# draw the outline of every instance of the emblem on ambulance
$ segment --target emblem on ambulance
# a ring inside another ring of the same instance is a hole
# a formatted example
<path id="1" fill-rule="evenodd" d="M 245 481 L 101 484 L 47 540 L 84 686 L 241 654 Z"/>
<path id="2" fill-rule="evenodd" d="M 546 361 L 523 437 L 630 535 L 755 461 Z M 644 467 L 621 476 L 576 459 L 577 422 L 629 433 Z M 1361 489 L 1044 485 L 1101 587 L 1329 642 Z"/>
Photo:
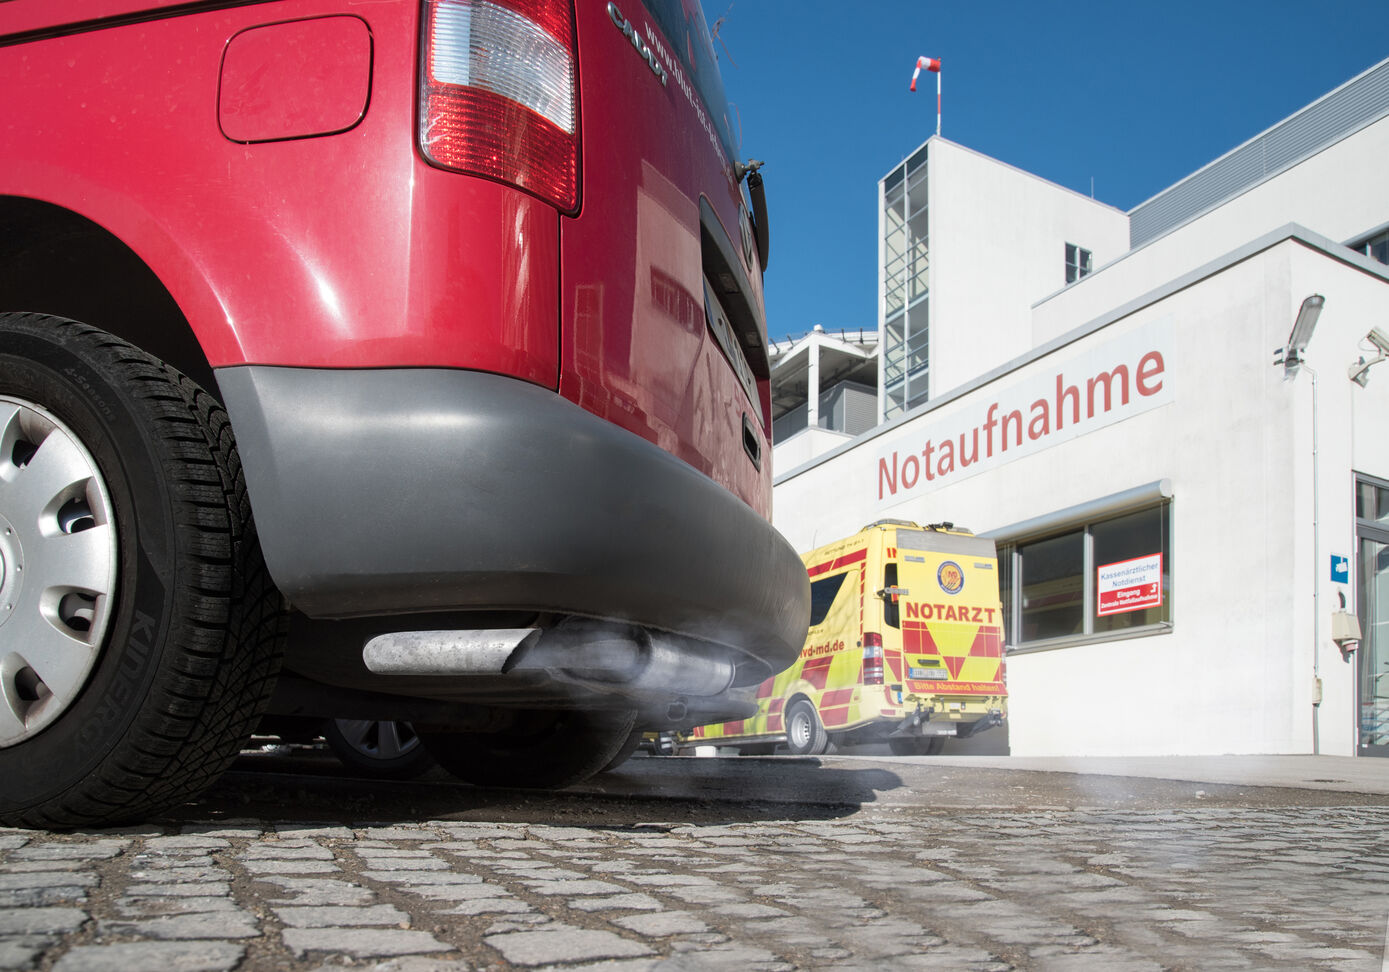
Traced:
<path id="1" fill-rule="evenodd" d="M 964 585 L 964 577 L 963 572 L 959 565 L 951 561 L 944 561 L 938 569 L 937 575 L 939 586 L 947 593 L 953 595 L 960 593 Z"/>

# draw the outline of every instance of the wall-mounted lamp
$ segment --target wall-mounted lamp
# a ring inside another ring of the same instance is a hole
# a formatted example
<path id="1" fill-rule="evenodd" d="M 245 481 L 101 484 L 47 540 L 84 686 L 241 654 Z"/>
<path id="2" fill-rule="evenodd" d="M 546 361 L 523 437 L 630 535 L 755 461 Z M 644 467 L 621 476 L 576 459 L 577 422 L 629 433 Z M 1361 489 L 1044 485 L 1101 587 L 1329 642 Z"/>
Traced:
<path id="1" fill-rule="evenodd" d="M 1285 381 L 1294 378 L 1301 367 L 1306 346 L 1310 339 L 1325 301 L 1323 295 L 1313 294 L 1306 298 L 1301 305 L 1294 326 L 1284 347 L 1275 351 L 1275 364 L 1283 364 L 1285 371 L 1284 375 Z"/>
<path id="2" fill-rule="evenodd" d="M 1368 372 L 1371 367 L 1389 358 L 1389 334 L 1378 328 L 1372 328 L 1365 338 L 1376 349 L 1377 354 L 1374 358 L 1368 359 L 1362 355 L 1356 362 L 1349 366 L 1348 378 L 1362 387 L 1366 386 L 1368 379 Z"/>
<path id="3" fill-rule="evenodd" d="M 1317 372 L 1308 366 L 1311 377 L 1311 456 L 1313 557 L 1311 562 L 1315 577 L 1312 588 L 1314 602 L 1312 651 L 1314 684 L 1318 687 L 1312 710 L 1312 737 L 1314 754 L 1320 753 L 1319 730 L 1320 692 L 1320 618 L 1319 575 L 1315 570 L 1320 561 L 1320 547 L 1318 478 Z M 1303 300 L 1285 346 L 1275 352 L 1274 363 L 1284 365 L 1284 381 L 1294 379 L 1304 364 L 1304 354 L 1326 299 L 1321 294 L 1313 294 Z"/>

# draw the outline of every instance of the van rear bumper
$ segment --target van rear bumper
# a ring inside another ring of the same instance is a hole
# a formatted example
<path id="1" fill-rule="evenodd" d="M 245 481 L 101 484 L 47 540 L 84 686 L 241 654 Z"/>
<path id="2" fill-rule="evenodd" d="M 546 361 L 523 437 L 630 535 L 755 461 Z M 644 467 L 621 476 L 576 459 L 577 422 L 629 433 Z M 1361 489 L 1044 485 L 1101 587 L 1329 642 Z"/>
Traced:
<path id="1" fill-rule="evenodd" d="M 737 497 L 663 450 L 536 385 L 490 374 L 448 369 L 345 370 L 239 366 L 219 369 L 216 377 L 234 428 L 263 549 L 271 575 L 296 608 L 313 617 L 337 618 L 447 610 L 521 610 L 622 620 L 731 647 L 780 671 L 802 648 L 809 610 L 809 587 L 803 563 L 779 533 Z"/>
<path id="2" fill-rule="evenodd" d="M 1002 726 L 1006 717 L 1001 709 L 989 709 L 981 714 L 975 713 L 973 719 L 956 721 L 948 718 L 932 720 L 933 709 L 920 710 L 902 719 L 884 738 L 944 736 L 966 738 L 991 728 Z"/>

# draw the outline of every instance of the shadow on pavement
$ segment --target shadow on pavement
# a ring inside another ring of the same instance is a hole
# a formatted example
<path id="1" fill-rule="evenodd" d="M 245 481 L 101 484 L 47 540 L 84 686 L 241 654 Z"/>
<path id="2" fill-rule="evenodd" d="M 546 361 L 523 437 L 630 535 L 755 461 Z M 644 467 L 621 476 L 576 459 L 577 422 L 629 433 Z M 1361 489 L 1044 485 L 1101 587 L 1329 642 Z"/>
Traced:
<path id="1" fill-rule="evenodd" d="M 329 756 L 244 754 L 227 774 L 202 796 L 169 816 L 178 821 L 253 819 L 281 822 L 414 822 L 424 820 L 477 820 L 593 826 L 629 826 L 656 822 L 718 824 L 781 819 L 816 820 L 846 818 L 903 784 L 900 776 L 889 769 L 830 766 L 814 758 L 735 759 L 635 758 L 617 769 L 572 788 L 559 791 L 481 788 L 460 783 L 437 768 L 416 781 L 383 781 L 354 776 Z"/>

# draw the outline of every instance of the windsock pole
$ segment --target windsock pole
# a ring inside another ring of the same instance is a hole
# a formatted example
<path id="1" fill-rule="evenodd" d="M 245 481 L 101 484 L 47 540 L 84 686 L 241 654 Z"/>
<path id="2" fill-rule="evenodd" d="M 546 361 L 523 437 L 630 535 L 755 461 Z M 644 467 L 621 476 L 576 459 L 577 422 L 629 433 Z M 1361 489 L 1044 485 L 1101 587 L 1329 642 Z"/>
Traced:
<path id="1" fill-rule="evenodd" d="M 936 135 L 941 135 L 941 59 L 921 56 L 917 60 L 912 76 L 909 90 L 915 92 L 916 84 L 920 72 L 923 68 L 936 74 L 937 82 L 937 118 Z"/>

